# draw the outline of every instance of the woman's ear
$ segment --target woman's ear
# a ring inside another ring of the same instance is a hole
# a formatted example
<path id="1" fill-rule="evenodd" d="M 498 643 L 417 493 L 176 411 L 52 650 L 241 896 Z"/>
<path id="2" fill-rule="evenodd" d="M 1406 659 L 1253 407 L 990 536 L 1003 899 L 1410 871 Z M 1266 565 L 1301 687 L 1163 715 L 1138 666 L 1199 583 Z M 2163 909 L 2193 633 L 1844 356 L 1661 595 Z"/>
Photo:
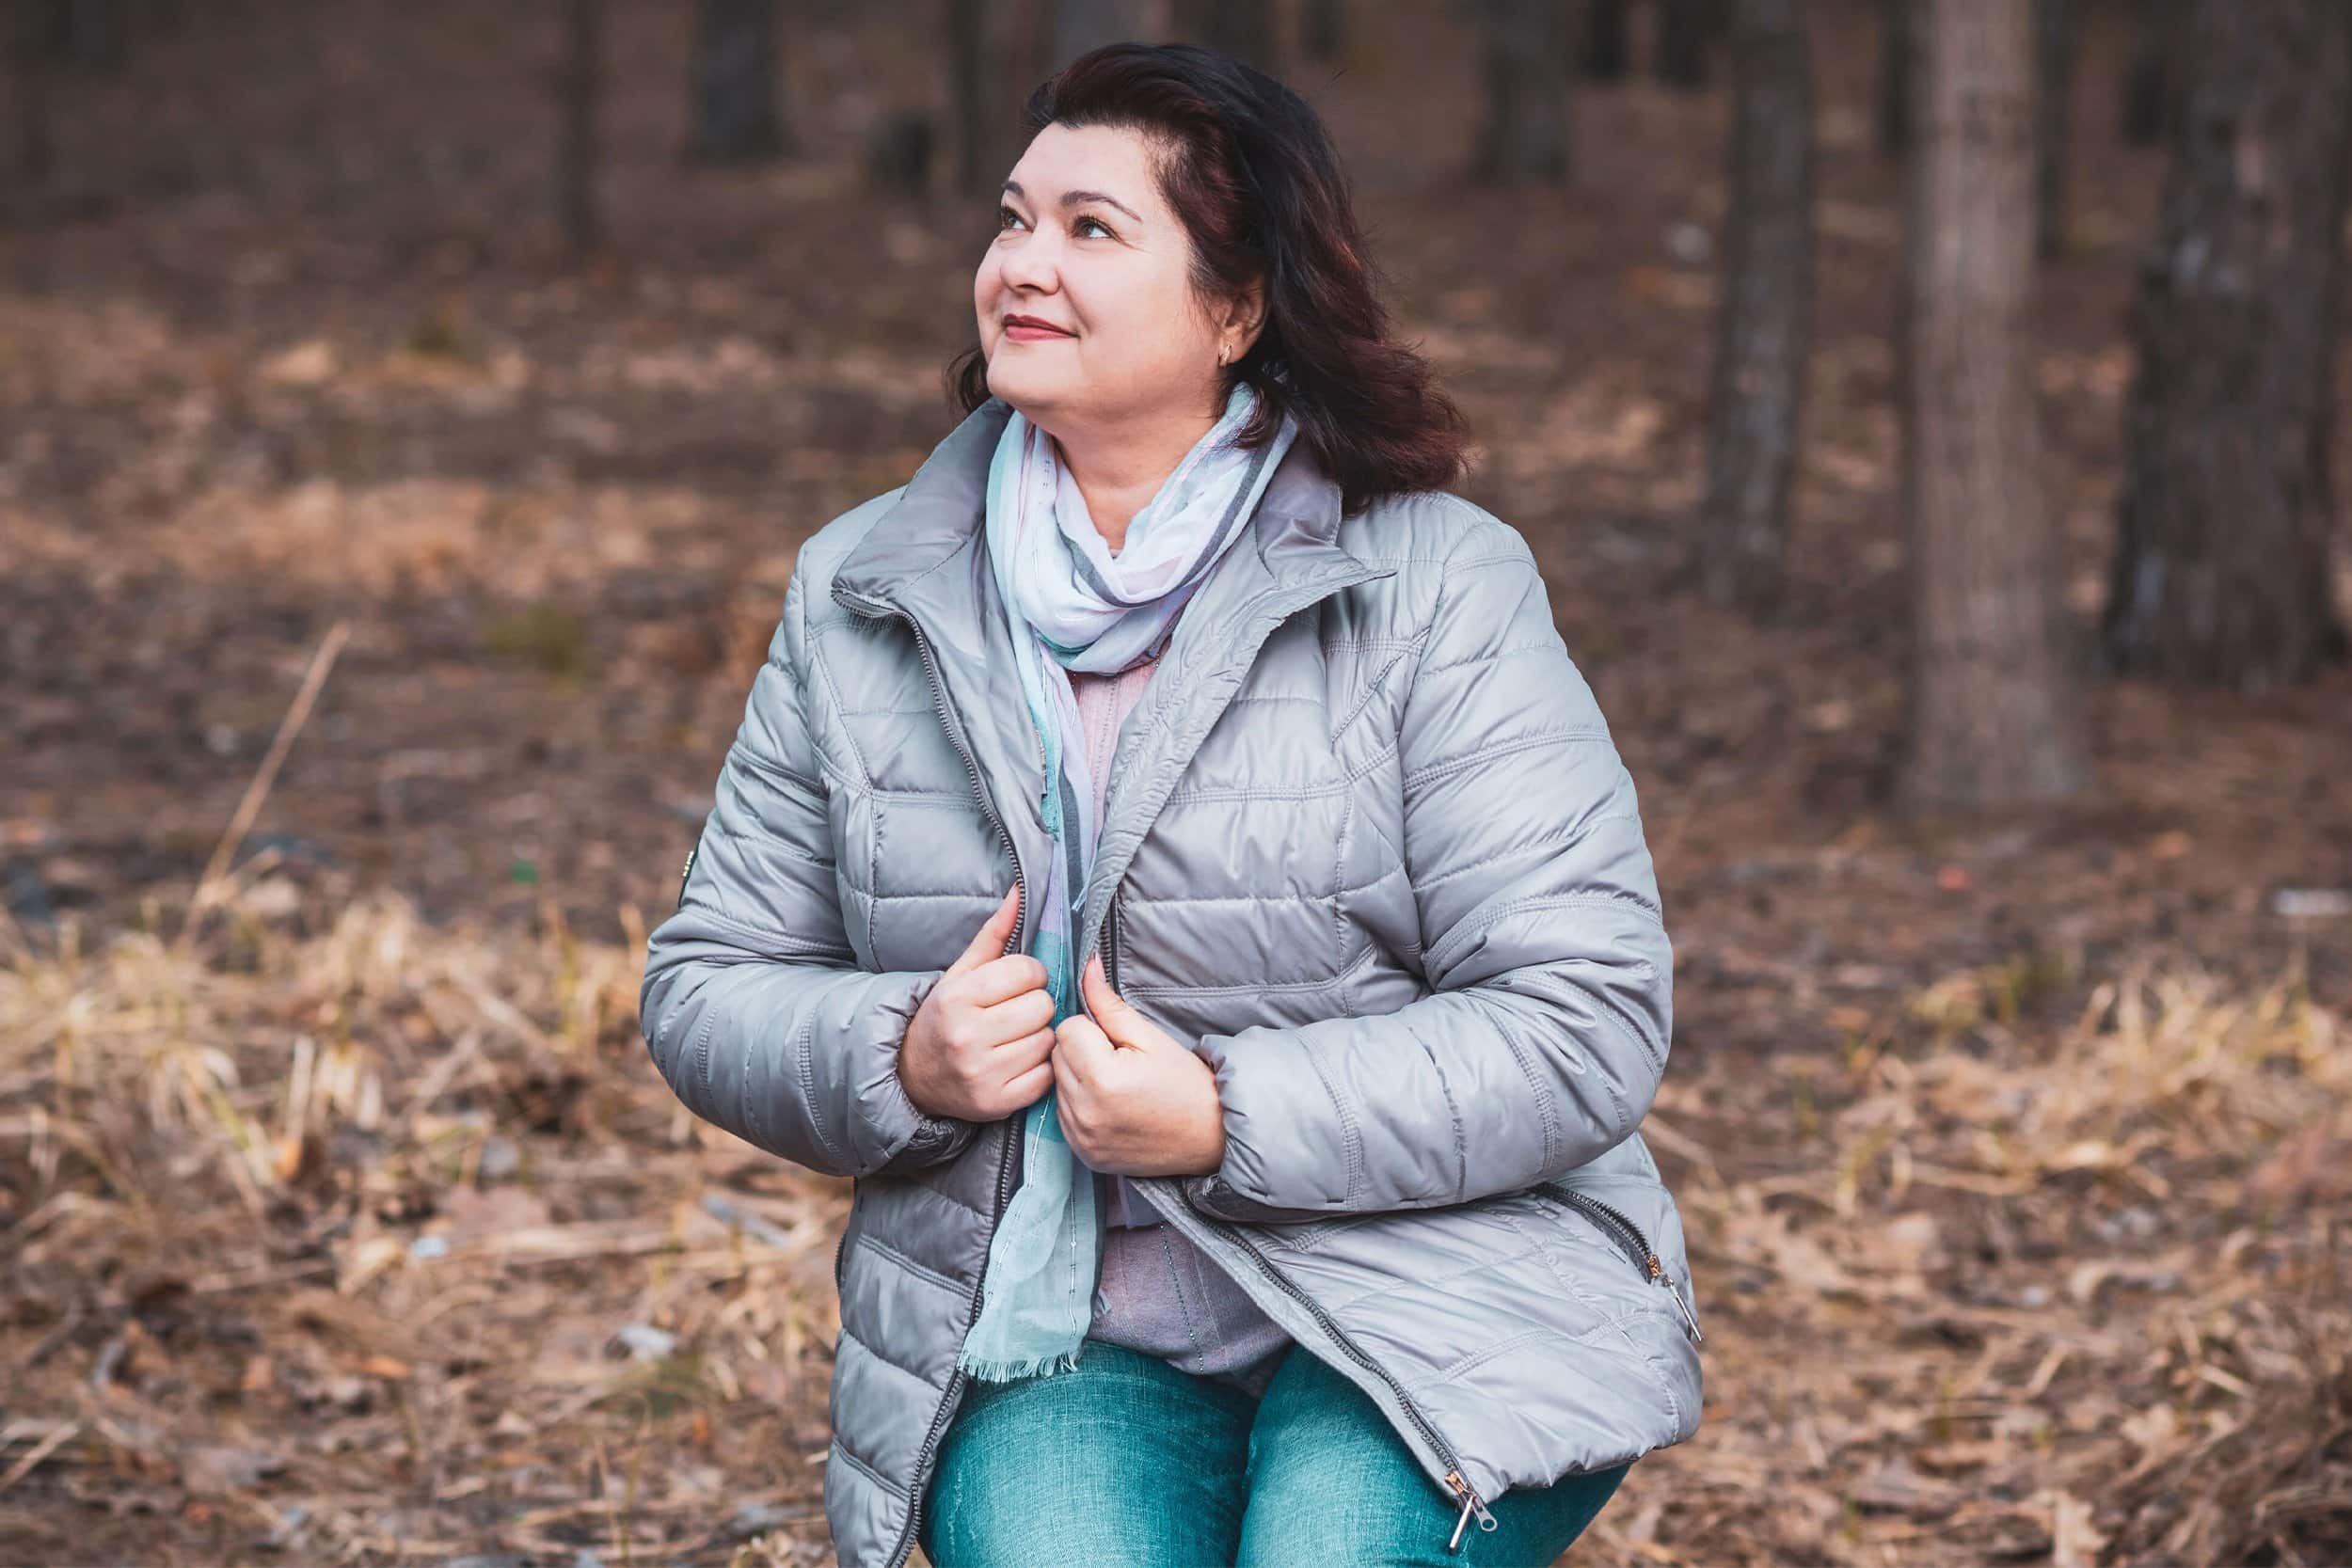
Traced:
<path id="1" fill-rule="evenodd" d="M 1220 335 L 1234 343 L 1233 362 L 1238 362 L 1254 343 L 1264 324 L 1265 292 L 1263 278 L 1254 280 L 1228 302 L 1218 321 Z"/>

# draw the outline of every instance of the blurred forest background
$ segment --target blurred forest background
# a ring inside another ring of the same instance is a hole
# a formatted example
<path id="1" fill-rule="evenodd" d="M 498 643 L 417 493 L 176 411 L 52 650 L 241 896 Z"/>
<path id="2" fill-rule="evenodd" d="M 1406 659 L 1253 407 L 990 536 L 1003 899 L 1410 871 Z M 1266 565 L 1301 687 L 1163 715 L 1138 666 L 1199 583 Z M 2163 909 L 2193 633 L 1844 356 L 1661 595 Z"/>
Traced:
<path id="1" fill-rule="evenodd" d="M 1685 1208 L 1709 1378 L 1701 1434 L 1644 1461 L 1572 1557 L 1604 1563 L 2338 1563 L 2352 1560 L 2352 1297 L 2342 1259 L 2352 1177 L 2352 704 L 2337 376 L 2352 89 L 2352 8 L 2328 0 L 17 0 L 0 131 L 0 1559 L 11 1563 L 818 1563 L 832 1560 L 818 1501 L 843 1185 L 779 1164 L 683 1113 L 649 1064 L 634 1021 L 644 931 L 667 910 L 802 539 L 840 510 L 902 483 L 952 423 L 939 372 L 975 334 L 970 289 L 1027 89 L 1075 51 L 1118 36 L 1212 42 L 1283 76 L 1328 118 L 1403 322 L 1472 416 L 1484 455 L 1463 491 L 1527 534 L 1638 784 L 1677 950 L 1678 1040 L 1649 1135 Z"/>

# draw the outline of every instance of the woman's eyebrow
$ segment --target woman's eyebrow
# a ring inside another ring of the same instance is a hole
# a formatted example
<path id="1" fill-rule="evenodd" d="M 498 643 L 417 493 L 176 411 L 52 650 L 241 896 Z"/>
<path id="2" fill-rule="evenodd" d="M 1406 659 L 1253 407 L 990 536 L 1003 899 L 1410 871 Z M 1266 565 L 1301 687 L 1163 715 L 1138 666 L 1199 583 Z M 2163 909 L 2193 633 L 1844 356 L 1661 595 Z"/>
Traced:
<path id="1" fill-rule="evenodd" d="M 1112 206 L 1137 222 L 1143 221 L 1140 215 L 1106 193 L 1082 189 L 1063 192 L 1059 205 L 1064 208 L 1087 201 L 1099 201 Z M 1003 186 L 1004 191 L 1025 198 L 1026 194 L 1017 182 L 1008 180 Z"/>

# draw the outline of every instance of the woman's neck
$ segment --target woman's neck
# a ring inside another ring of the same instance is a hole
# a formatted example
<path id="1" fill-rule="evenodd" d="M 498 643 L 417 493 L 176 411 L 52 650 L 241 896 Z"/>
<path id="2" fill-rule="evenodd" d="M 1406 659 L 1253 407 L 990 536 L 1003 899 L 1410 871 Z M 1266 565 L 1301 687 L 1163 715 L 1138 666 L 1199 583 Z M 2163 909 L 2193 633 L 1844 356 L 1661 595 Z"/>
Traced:
<path id="1" fill-rule="evenodd" d="M 1082 435 L 1073 440 L 1054 436 L 1057 451 L 1087 505 L 1090 520 L 1114 555 L 1122 547 L 1132 518 L 1151 501 L 1183 458 L 1216 423 L 1214 418 L 1170 421 L 1162 419 L 1147 429 Z"/>

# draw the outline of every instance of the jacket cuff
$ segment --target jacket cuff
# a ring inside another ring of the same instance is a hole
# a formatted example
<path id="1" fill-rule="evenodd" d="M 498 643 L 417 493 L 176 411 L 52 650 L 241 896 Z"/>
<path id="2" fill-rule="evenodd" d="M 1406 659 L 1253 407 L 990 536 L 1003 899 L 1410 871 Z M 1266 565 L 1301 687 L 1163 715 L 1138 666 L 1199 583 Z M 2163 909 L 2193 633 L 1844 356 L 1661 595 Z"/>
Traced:
<path id="1" fill-rule="evenodd" d="M 1327 1220 L 1349 1207 L 1331 1176 L 1349 1167 L 1343 1149 L 1320 1149 L 1317 1145 L 1336 1125 L 1329 1089 L 1308 1059 L 1308 1046 L 1293 1031 L 1253 1026 L 1236 1052 L 1237 1035 L 1205 1035 L 1193 1042 L 1193 1052 L 1216 1078 L 1216 1099 L 1226 1123 L 1226 1157 L 1210 1175 L 1187 1179 L 1184 1195 L 1220 1220 Z"/>
<path id="2" fill-rule="evenodd" d="M 1296 1132 L 1313 1125 L 1313 1113 L 1327 1108 L 1327 1096 L 1313 1073 L 1278 1066 L 1275 1041 L 1260 1040 L 1253 1054 L 1255 1098 L 1240 1088 L 1229 1051 L 1233 1037 L 1210 1035 L 1192 1041 L 1191 1049 L 1212 1070 L 1219 1099 L 1225 1134 L 1223 1160 L 1216 1172 L 1184 1178 L 1179 1185 L 1190 1205 L 1211 1217 L 1235 1223 L 1293 1223 L 1327 1220 L 1345 1211 L 1340 1200 L 1314 1209 L 1280 1204 L 1255 1195 L 1274 1192 L 1283 1171 L 1271 1168 L 1250 1132 L 1273 1127 Z M 1322 1101 L 1318 1104 L 1299 1104 L 1299 1094 Z"/>
<path id="3" fill-rule="evenodd" d="M 1184 1178 L 1179 1186 L 1190 1206 L 1211 1218 L 1232 1223 L 1301 1223 L 1332 1219 L 1335 1211 L 1292 1209 L 1263 1203 L 1232 1188 L 1220 1172 Z"/>
<path id="4" fill-rule="evenodd" d="M 858 1106 L 872 1156 L 868 1169 L 873 1175 L 902 1172 L 935 1164 L 957 1153 L 977 1130 L 977 1124 L 960 1117 L 935 1116 L 918 1108 L 908 1095 L 897 1069 L 907 1026 L 945 970 L 878 974 L 869 980 L 879 990 L 870 996 L 866 1016 L 879 1022 L 878 1033 L 868 1041 L 873 1062 L 861 1087 Z"/>

